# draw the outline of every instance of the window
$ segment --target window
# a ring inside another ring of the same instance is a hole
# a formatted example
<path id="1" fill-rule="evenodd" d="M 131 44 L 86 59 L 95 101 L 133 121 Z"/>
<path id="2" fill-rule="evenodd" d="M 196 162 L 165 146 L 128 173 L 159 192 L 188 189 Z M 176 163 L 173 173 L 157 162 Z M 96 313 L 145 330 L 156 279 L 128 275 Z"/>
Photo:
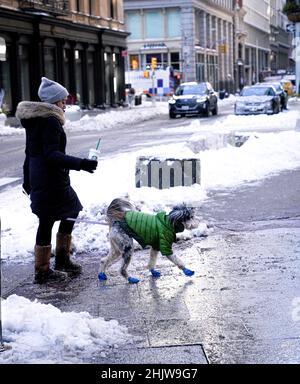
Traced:
<path id="1" fill-rule="evenodd" d="M 88 51 L 87 54 L 88 77 L 88 81 L 89 89 L 88 88 L 89 95 L 89 104 L 92 106 L 96 105 L 95 104 L 95 91 L 94 93 L 95 83 L 94 71 L 95 53 L 92 51 Z"/>
<path id="2" fill-rule="evenodd" d="M 44 68 L 45 76 L 49 78 L 50 79 L 55 80 L 56 78 L 56 51 L 54 47 L 44 47 Z"/>
<path id="3" fill-rule="evenodd" d="M 79 12 L 81 11 L 81 4 L 80 6 L 81 1 L 80 0 L 76 0 L 76 11 Z"/>
<path id="4" fill-rule="evenodd" d="M 82 55 L 82 51 L 78 49 L 77 48 L 74 52 L 75 60 L 75 71 L 76 77 L 75 75 L 76 89 L 77 93 L 76 94 L 76 100 L 78 104 L 81 104 L 82 100 L 82 59 L 81 61 Z"/>
<path id="5" fill-rule="evenodd" d="M 145 38 L 163 38 L 164 36 L 164 31 L 163 24 L 164 26 L 163 19 L 163 15 L 161 11 L 146 11 L 145 14 Z"/>
<path id="6" fill-rule="evenodd" d="M 107 16 L 113 19 L 117 19 L 117 1 L 115 0 L 108 0 L 108 13 L 110 14 Z"/>
<path id="7" fill-rule="evenodd" d="M 179 37 L 181 33 L 181 29 L 180 12 L 179 10 L 169 10 L 167 14 L 167 36 L 170 37 Z"/>
<path id="8" fill-rule="evenodd" d="M 11 85 L 10 80 L 11 75 L 10 70 L 10 64 L 11 50 L 9 45 L 7 45 L 6 48 L 5 60 L 0 60 L 0 110 L 1 110 L 7 113 L 11 111 L 12 109 Z M 0 40 L 4 41 L 4 43 L 1 43 L 6 45 L 4 39 L 0 37 Z"/>
<path id="9" fill-rule="evenodd" d="M 172 69 L 180 70 L 180 59 L 179 52 L 171 52 L 170 55 L 170 65 L 174 68 Z"/>
<path id="10" fill-rule="evenodd" d="M 131 34 L 129 37 L 129 39 L 142 39 L 141 16 L 139 12 L 128 12 L 127 17 L 128 32 L 132 33 Z"/>
<path id="11" fill-rule="evenodd" d="M 63 52 L 63 64 L 64 82 L 64 86 L 68 89 L 70 89 L 70 64 L 71 60 L 70 59 L 71 55 L 71 51 L 72 50 L 65 48 Z"/>

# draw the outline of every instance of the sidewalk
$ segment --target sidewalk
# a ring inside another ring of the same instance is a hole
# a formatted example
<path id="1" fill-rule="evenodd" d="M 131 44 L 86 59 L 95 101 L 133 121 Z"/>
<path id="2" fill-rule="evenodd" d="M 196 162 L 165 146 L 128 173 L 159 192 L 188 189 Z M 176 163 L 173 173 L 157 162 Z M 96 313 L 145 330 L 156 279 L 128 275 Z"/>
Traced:
<path id="1" fill-rule="evenodd" d="M 201 324 L 197 324 L 196 318 L 190 325 L 190 309 L 195 306 L 187 297 L 197 295 L 201 290 L 202 280 L 200 276 L 189 278 L 185 276 L 167 260 L 161 257 L 158 264 L 163 276 L 156 280 L 149 276 L 146 270 L 136 270 L 133 258 L 130 268 L 134 276 L 141 277 L 141 282 L 136 285 L 130 285 L 119 275 L 118 266 L 112 267 L 109 280 L 101 283 L 97 281 L 97 271 L 99 260 L 96 256 L 83 255 L 77 259 L 83 266 L 83 274 L 79 277 L 72 280 L 67 284 L 38 286 L 32 283 L 33 279 L 33 266 L 11 266 L 3 265 L 3 294 L 4 298 L 12 294 L 23 296 L 32 300 L 36 299 L 44 303 L 51 303 L 63 311 L 88 311 L 92 316 L 118 320 L 120 324 L 126 325 L 134 338 L 134 342 L 125 348 L 112 350 L 111 354 L 104 358 L 99 355 L 96 359 L 85 355 L 82 362 L 105 364 L 110 363 L 129 364 L 140 363 L 207 364 L 207 360 L 201 344 L 202 335 Z M 200 255 L 196 249 L 180 251 L 189 254 L 187 265 L 196 265 Z M 148 259 L 148 251 L 138 251 L 134 258 L 142 257 L 146 266 Z M 185 243 L 181 245 L 185 247 L 192 244 Z M 24 274 L 29 277 L 24 280 Z"/>

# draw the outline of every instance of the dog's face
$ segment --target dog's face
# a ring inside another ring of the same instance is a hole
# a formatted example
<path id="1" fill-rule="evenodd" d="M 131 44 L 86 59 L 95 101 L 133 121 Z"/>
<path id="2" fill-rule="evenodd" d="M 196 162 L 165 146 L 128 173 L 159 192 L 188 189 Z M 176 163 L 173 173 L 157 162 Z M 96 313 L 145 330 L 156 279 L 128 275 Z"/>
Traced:
<path id="1" fill-rule="evenodd" d="M 168 217 L 174 227 L 179 227 L 177 226 L 182 225 L 184 228 L 189 230 L 197 228 L 199 224 L 199 219 L 194 216 L 194 211 L 193 209 L 188 207 L 187 208 L 185 204 L 181 204 L 183 205 L 175 206 L 173 209 L 169 214 Z"/>
<path id="2" fill-rule="evenodd" d="M 199 225 L 200 222 L 199 218 L 195 217 L 191 218 L 191 219 L 184 222 L 182 222 L 182 223 L 185 228 L 185 229 L 189 230 L 196 229 Z"/>

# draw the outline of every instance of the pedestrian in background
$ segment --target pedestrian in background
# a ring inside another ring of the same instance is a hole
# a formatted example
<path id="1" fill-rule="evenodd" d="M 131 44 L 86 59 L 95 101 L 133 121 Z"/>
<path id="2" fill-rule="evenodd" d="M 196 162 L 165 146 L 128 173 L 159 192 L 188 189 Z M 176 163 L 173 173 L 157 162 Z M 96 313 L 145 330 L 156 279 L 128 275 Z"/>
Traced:
<path id="1" fill-rule="evenodd" d="M 70 260 L 71 235 L 75 221 L 66 220 L 69 218 L 76 219 L 79 213 L 83 208 L 75 192 L 70 185 L 69 170 L 82 170 L 93 173 L 97 166 L 97 161 L 70 156 L 65 153 L 67 141 L 64 129 L 65 119 L 64 114 L 68 92 L 62 85 L 43 76 L 38 92 L 41 102 L 22 101 L 17 107 L 16 116 L 21 122 L 26 131 L 25 161 L 23 167 L 23 188 L 28 195 L 30 195 L 32 212 L 40 219 L 36 235 L 36 243 L 34 248 L 35 260 L 35 282 L 40 284 L 50 281 L 64 281 L 68 275 L 78 275 L 81 271 L 81 266 Z M 55 221 L 61 221 L 56 235 L 55 270 L 50 268 L 51 246 L 52 229 Z"/>
<path id="2" fill-rule="evenodd" d="M 128 98 L 129 108 L 132 108 L 135 94 L 135 89 L 131 87 L 129 90 L 128 94 Z"/>

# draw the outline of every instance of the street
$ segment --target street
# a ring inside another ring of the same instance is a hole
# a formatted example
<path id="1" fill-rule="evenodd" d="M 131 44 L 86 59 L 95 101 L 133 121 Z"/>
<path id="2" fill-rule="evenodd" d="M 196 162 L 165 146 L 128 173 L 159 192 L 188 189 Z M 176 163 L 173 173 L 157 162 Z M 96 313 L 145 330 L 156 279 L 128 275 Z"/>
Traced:
<path id="1" fill-rule="evenodd" d="M 132 125 L 131 123 L 118 125 L 112 129 L 104 129 L 100 131 L 78 131 L 72 132 L 71 128 L 67 132 L 68 143 L 67 148 L 67 154 L 86 158 L 89 148 L 93 148 L 101 136 L 101 151 L 103 158 L 108 158 L 115 155 L 159 144 L 169 144 L 184 141 L 194 134 L 194 129 L 188 129 L 191 123 L 200 121 L 201 129 L 209 131 L 211 126 L 218 122 L 221 124 L 224 119 L 233 114 L 233 103 L 227 103 L 223 105 L 220 103 L 218 116 L 211 116 L 208 118 L 194 116 L 183 118 L 169 119 L 167 113 L 156 118 L 145 121 Z M 24 159 L 24 148 L 25 138 L 24 134 L 0 136 L 0 163 L 6 165 L 0 168 L 0 178 L 22 178 L 22 167 Z M 298 105 L 292 102 L 289 107 L 291 111 L 297 111 Z M 277 131 L 271 126 L 266 126 L 264 131 L 268 132 Z M 187 126 L 187 131 L 175 129 Z M 0 182 L 0 192 L 3 187 Z"/>
<path id="2" fill-rule="evenodd" d="M 101 139 L 101 150 L 103 158 L 140 148 L 147 146 L 153 146 L 155 142 L 162 143 L 169 143 L 178 142 L 182 137 L 186 140 L 186 136 L 193 133 L 189 131 L 186 133 L 171 132 L 173 128 L 191 125 L 192 121 L 198 120 L 200 117 L 179 118 L 171 121 L 166 113 L 164 116 L 139 123 L 133 126 L 130 124 L 119 125 L 112 129 L 104 129 L 102 132 L 96 131 L 83 132 L 79 131 L 74 132 L 70 131 L 67 132 L 68 141 L 67 150 L 68 154 L 81 157 L 86 157 L 88 153 L 89 148 L 94 147 L 100 135 Z M 4 177 L 19 178 L 22 176 L 22 167 L 24 159 L 24 150 L 25 136 L 22 134 L 10 136 L 0 136 L 0 163 L 6 165 L 0 169 L 0 179 Z M 219 116 L 210 116 L 208 119 L 204 118 L 200 118 L 202 124 L 209 126 L 217 120 L 221 120 L 233 112 L 233 105 L 225 105 L 220 111 Z M 159 128 L 165 127 L 164 138 L 162 134 Z"/>

